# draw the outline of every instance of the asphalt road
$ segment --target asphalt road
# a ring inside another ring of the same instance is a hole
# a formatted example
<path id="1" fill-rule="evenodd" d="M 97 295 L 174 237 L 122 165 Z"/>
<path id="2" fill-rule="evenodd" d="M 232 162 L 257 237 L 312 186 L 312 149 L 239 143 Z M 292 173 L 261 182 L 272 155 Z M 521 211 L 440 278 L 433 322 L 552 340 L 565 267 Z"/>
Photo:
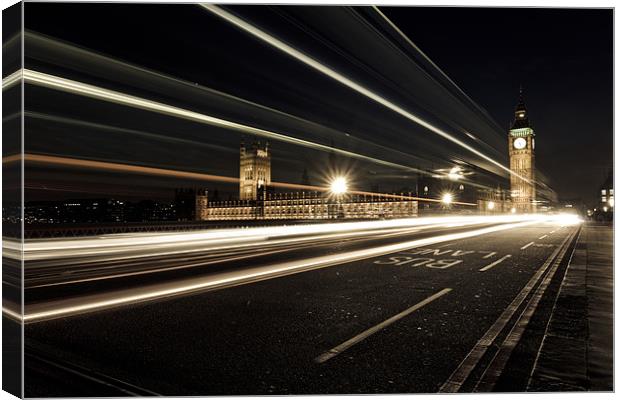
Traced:
<path id="1" fill-rule="evenodd" d="M 374 235 L 336 243 L 314 243 L 309 246 L 235 262 L 236 268 L 247 268 L 246 263 L 292 263 L 309 256 L 353 252 L 405 240 L 413 241 L 443 235 L 447 240 L 359 258 L 353 261 L 319 266 L 215 287 L 108 309 L 33 321 L 25 326 L 27 396 L 69 396 L 147 394 L 181 395 L 353 393 L 432 393 L 440 391 L 523 391 L 544 327 L 578 226 L 562 226 L 556 223 L 536 223 L 451 241 L 447 235 L 488 228 L 488 225 L 441 227 L 387 237 Z M 108 294 L 112 280 L 99 281 L 65 285 L 63 296 L 91 293 L 93 285 Z M 49 300 L 48 287 L 28 288 L 26 295 L 34 304 Z M 170 280 L 170 273 L 141 276 L 141 282 L 157 285 Z M 195 268 L 174 271 L 183 279 L 194 280 L 202 276 Z M 140 292 L 132 277 L 123 277 L 120 290 Z M 226 271 L 209 271 L 211 278 Z"/>

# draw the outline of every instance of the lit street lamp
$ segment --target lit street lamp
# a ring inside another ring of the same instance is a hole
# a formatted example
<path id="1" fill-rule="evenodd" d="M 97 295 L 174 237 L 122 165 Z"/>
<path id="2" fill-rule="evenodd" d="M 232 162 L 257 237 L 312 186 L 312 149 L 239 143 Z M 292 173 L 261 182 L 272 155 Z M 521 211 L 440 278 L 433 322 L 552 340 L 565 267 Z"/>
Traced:
<path id="1" fill-rule="evenodd" d="M 449 205 L 452 203 L 453 199 L 453 197 L 451 193 L 444 193 L 442 196 L 442 201 L 445 205 Z"/>
<path id="2" fill-rule="evenodd" d="M 488 202 L 487 207 L 488 210 L 493 210 L 495 207 L 495 203 L 493 201 L 489 201 L 491 202 Z"/>
<path id="3" fill-rule="evenodd" d="M 337 195 L 341 195 L 347 192 L 348 188 L 348 186 L 347 181 L 345 177 L 337 177 L 331 182 L 330 189 L 333 194 Z"/>
<path id="4" fill-rule="evenodd" d="M 347 181 L 345 177 L 337 177 L 330 183 L 330 189 L 331 193 L 335 196 L 336 200 L 336 213 L 335 217 L 338 218 L 340 217 L 342 207 L 341 204 L 341 197 L 347 192 L 348 188 Z"/>

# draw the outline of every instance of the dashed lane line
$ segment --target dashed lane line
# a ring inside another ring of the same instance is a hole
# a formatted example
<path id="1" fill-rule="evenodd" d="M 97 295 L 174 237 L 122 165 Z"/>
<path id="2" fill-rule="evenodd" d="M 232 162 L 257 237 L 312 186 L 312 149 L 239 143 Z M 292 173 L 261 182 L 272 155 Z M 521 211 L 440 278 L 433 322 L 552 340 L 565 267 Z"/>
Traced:
<path id="1" fill-rule="evenodd" d="M 320 355 L 313 360 L 317 363 L 323 363 L 338 355 L 354 345 L 362 341 L 397 321 L 407 316 L 413 312 L 421 308 L 448 293 L 453 289 L 450 288 L 445 288 L 411 307 L 376 325 L 368 329 L 348 340 Z"/>
<path id="2" fill-rule="evenodd" d="M 532 290 L 541 277 L 548 269 L 551 264 L 569 238 L 568 236 L 563 243 L 555 250 L 537 271 L 495 322 L 462 361 L 456 369 L 444 383 L 439 390 L 440 393 L 455 393 L 459 391 L 474 369 L 478 365 L 485 354 L 508 323 L 516 311 L 521 305 Z"/>
<path id="3" fill-rule="evenodd" d="M 521 339 L 545 292 L 554 277 L 556 272 L 563 260 L 577 232 L 574 232 L 563 246 L 561 251 L 544 277 L 541 283 L 535 290 L 534 294 L 527 303 L 519 318 L 513 327 L 486 369 L 475 387 L 473 392 L 491 392 L 494 388 L 502 373 L 513 351 Z"/>
<path id="4" fill-rule="evenodd" d="M 540 237 L 537 239 L 541 240 L 547 237 L 549 235 L 544 235 Z"/>
<path id="5" fill-rule="evenodd" d="M 511 257 L 511 255 L 509 254 L 505 256 L 482 268 L 478 270 L 481 272 L 487 271 L 488 270 L 494 267 L 502 262 L 507 259 Z"/>
<path id="6" fill-rule="evenodd" d="M 529 247 L 534 244 L 533 240 L 532 242 L 530 242 L 519 249 L 523 250 L 527 249 Z"/>

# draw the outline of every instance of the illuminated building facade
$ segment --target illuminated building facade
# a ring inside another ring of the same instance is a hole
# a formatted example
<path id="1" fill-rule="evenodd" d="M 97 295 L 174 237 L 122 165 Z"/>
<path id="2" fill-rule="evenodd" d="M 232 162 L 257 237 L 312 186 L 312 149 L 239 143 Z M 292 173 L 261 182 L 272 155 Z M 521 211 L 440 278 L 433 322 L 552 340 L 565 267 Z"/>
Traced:
<path id="1" fill-rule="evenodd" d="M 520 94 L 519 102 L 515 110 L 515 118 L 511 128 L 509 131 L 508 140 L 510 164 L 510 169 L 516 174 L 511 174 L 511 195 L 512 205 L 517 212 L 521 212 L 528 213 L 536 211 L 535 166 L 535 135 L 530 123 L 527 110 L 523 98 L 522 90 Z"/>
<path id="2" fill-rule="evenodd" d="M 262 148 L 260 142 L 255 142 L 248 149 L 242 141 L 240 148 L 240 163 L 239 200 L 257 200 L 259 191 L 270 185 L 271 181 L 271 156 L 268 142 Z"/>
<path id="3" fill-rule="evenodd" d="M 613 183 L 613 175 L 612 171 L 610 171 L 604 183 L 599 190 L 600 200 L 598 208 L 604 212 L 610 212 L 614 210 L 615 204 L 615 199 Z"/>
<path id="4" fill-rule="evenodd" d="M 207 190 L 196 194 L 196 220 L 246 220 L 263 219 L 267 220 L 334 219 L 401 218 L 418 216 L 418 202 L 411 199 L 411 192 L 408 196 L 400 195 L 378 194 L 359 195 L 347 194 L 337 195 L 315 192 L 274 193 L 269 186 L 271 182 L 271 154 L 268 145 L 261 147 L 259 143 L 255 143 L 248 150 L 242 142 L 240 150 L 240 174 L 239 201 L 210 201 Z"/>
<path id="5" fill-rule="evenodd" d="M 196 210 L 200 220 L 250 220 L 257 219 L 274 220 L 283 219 L 288 220 L 311 219 L 363 219 L 386 218 L 401 218 L 417 216 L 419 203 L 404 196 L 384 195 L 348 195 L 338 198 L 315 192 L 295 192 L 293 193 L 267 193 L 264 200 L 249 200 L 210 202 L 204 197 L 198 199 L 197 204 L 203 204 Z"/>

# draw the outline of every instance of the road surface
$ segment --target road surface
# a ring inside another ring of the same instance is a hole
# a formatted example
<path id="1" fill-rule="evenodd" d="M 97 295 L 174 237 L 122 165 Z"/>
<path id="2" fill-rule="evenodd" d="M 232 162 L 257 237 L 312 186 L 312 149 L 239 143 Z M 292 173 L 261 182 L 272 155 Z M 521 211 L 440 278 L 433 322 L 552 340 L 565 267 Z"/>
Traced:
<path id="1" fill-rule="evenodd" d="M 344 239 L 324 238 L 253 249 L 246 258 L 207 265 L 212 267 L 169 269 L 176 264 L 167 258 L 158 259 L 161 272 L 133 274 L 143 268 L 110 268 L 117 277 L 103 280 L 101 273 L 61 278 L 51 273 L 47 285 L 39 272 L 26 276 L 26 322 L 25 331 L 27 396 L 148 395 L 214 395 L 356 393 L 419 393 L 524 390 L 567 262 L 580 225 L 540 221 L 524 223 L 479 221 L 475 224 L 435 224 L 408 230 L 372 232 Z M 111 298 L 126 297 L 133 292 L 135 302 L 105 303 Z M 263 274 L 258 266 L 283 265 L 289 267 Z M 192 290 L 179 290 L 156 296 L 164 288 L 186 288 L 198 282 Z M 100 259 L 91 262 L 100 272 Z M 302 260 L 315 260 L 303 267 Z M 87 304 L 82 310 L 76 304 Z"/>

